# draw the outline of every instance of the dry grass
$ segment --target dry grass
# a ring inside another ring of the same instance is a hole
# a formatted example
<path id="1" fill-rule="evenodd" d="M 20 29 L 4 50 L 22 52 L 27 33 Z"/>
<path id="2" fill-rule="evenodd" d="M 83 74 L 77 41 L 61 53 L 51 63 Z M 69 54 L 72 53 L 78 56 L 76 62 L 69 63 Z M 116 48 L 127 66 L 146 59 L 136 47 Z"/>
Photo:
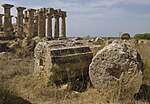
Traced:
<path id="1" fill-rule="evenodd" d="M 28 104 L 32 103 L 37 104 L 103 104 L 101 98 L 102 97 L 96 89 L 90 88 L 86 91 L 82 93 L 72 92 L 69 91 L 60 87 L 56 87 L 46 86 L 43 80 L 41 79 L 37 79 L 33 74 L 33 69 L 34 65 L 33 60 L 32 58 L 18 59 L 14 57 L 10 57 L 10 55 L 6 55 L 5 57 L 1 57 L 0 60 L 0 104 Z M 145 79 L 149 80 L 150 78 L 150 42 L 147 44 L 140 44 L 137 48 L 142 56 L 142 59 L 144 60 L 145 70 L 145 74 L 144 72 Z M 148 104 L 148 103 L 141 101 L 137 101 L 136 104 Z"/>
<path id="2" fill-rule="evenodd" d="M 140 44 L 136 47 L 142 57 L 142 58 L 144 65 L 144 78 L 148 80 L 150 80 L 150 41 L 146 40 L 148 41 L 144 41 L 147 43 L 142 43 Z"/>

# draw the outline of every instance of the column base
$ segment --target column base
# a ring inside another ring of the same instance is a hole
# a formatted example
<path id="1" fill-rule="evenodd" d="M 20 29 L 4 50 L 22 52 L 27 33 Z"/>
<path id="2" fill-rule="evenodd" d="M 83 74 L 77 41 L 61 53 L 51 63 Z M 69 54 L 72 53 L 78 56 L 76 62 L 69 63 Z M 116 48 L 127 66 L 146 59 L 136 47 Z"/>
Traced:
<path id="1" fill-rule="evenodd" d="M 4 36 L 9 37 L 14 36 L 13 32 L 4 32 Z"/>
<path id="2" fill-rule="evenodd" d="M 48 40 L 53 40 L 53 38 L 51 37 L 47 37 Z"/>
<path id="3" fill-rule="evenodd" d="M 66 40 L 68 38 L 66 37 L 60 37 L 57 39 L 62 40 Z"/>

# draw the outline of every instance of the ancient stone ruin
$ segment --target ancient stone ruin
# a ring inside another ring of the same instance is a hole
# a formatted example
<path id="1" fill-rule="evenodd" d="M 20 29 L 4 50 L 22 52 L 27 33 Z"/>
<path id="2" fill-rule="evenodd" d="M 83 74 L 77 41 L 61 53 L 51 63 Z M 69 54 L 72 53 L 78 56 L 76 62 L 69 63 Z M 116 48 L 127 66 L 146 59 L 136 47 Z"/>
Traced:
<path id="1" fill-rule="evenodd" d="M 17 17 L 11 15 L 11 9 L 15 5 L 6 4 L 1 5 L 4 9 L 4 13 L 0 15 L 0 41 L 1 37 L 8 38 L 14 37 L 14 41 L 4 41 L 0 42 L 0 52 L 4 52 L 2 55 L 6 52 L 12 52 L 14 56 L 17 52 L 17 47 L 20 52 L 20 56 L 30 56 L 25 53 L 30 53 L 32 58 L 34 53 L 34 74 L 37 78 L 44 79 L 44 82 L 48 85 L 55 85 L 59 83 L 66 84 L 66 81 L 74 79 L 79 81 L 82 76 L 86 77 L 90 83 L 91 82 L 94 88 L 95 88 L 100 92 L 102 101 L 104 101 L 103 104 L 135 104 L 131 101 L 134 101 L 134 96 L 140 98 L 143 91 L 138 92 L 142 84 L 143 72 L 143 64 L 140 56 L 136 50 L 132 49 L 130 45 L 125 42 L 115 41 L 107 41 L 107 44 L 104 48 L 99 46 L 94 46 L 90 47 L 82 44 L 74 40 L 66 40 L 66 12 L 59 9 L 48 8 L 32 9 L 27 9 L 24 7 L 17 7 Z M 95 42 L 96 43 L 104 42 L 97 38 Z M 12 18 L 17 19 L 15 24 L 12 23 Z M 54 24 L 54 31 L 53 28 L 53 18 L 55 19 Z M 59 22 L 61 17 L 61 23 Z M 95 56 L 93 59 L 93 53 Z"/>
<path id="2" fill-rule="evenodd" d="M 143 71 L 143 63 L 140 56 L 137 51 L 130 46 L 127 42 L 115 41 L 114 42 L 109 45 L 108 45 L 98 52 L 94 58 L 92 59 L 92 63 L 90 64 L 89 73 L 90 78 L 93 85 L 102 95 L 103 103 L 106 104 L 107 104 L 108 101 L 111 104 L 134 104 L 134 94 L 136 94 L 139 90 L 140 86 L 142 85 Z"/>
<path id="3" fill-rule="evenodd" d="M 63 80 L 69 79 L 81 76 L 85 74 L 87 74 L 84 76 L 88 77 L 88 71 L 90 62 L 91 63 L 93 55 L 90 48 L 88 46 L 84 46 L 74 45 L 73 42 L 69 41 L 64 41 L 57 40 L 59 41 L 39 42 L 37 45 L 35 49 L 35 55 L 34 53 L 35 61 L 35 69 L 34 69 L 37 76 L 41 78 L 44 78 L 46 83 L 53 84 L 55 84 L 56 81 L 62 81 L 63 83 Z"/>
<path id="4" fill-rule="evenodd" d="M 66 38 L 66 18 L 67 16 L 65 11 L 61 11 L 61 9 L 56 9 L 56 10 L 52 8 L 48 8 L 32 9 L 27 9 L 24 7 L 17 7 L 17 13 L 16 22 L 14 26 L 12 23 L 12 18 L 15 17 L 11 15 L 11 8 L 15 6 L 14 5 L 8 4 L 3 4 L 2 6 L 4 9 L 4 14 L 0 14 L 0 26 L 1 36 L 8 37 L 17 37 L 21 38 L 28 37 L 35 38 L 33 37 L 39 36 L 40 38 L 45 37 L 50 38 L 48 39 L 53 39 Z M 55 19 L 54 34 L 52 32 L 53 29 L 52 28 L 53 20 L 52 22 L 53 17 Z M 60 25 L 60 17 L 62 19 L 61 22 L 62 20 L 61 26 Z M 61 27 L 61 34 L 60 31 L 60 27 Z M 4 16 L 4 20 L 3 18 Z"/>

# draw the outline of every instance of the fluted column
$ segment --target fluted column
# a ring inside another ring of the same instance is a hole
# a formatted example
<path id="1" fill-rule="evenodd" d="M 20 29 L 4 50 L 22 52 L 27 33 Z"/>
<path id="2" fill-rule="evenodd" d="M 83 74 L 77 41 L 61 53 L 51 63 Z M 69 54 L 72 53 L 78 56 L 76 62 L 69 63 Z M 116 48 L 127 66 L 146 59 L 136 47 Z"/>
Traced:
<path id="1" fill-rule="evenodd" d="M 59 14 L 55 14 L 54 18 L 55 16 L 55 28 L 54 33 L 55 31 L 54 35 L 54 38 L 57 39 L 59 38 L 59 16 L 60 18 Z"/>
<path id="2" fill-rule="evenodd" d="M 22 37 L 23 33 L 24 33 L 23 28 L 24 27 L 23 24 L 24 26 L 23 21 L 24 16 L 23 11 L 27 8 L 23 7 L 17 7 L 18 14 L 17 15 L 17 35 L 18 37 Z"/>
<path id="3" fill-rule="evenodd" d="M 34 16 L 35 20 L 34 26 L 35 24 L 34 30 L 35 36 L 38 36 L 38 15 L 37 14 Z"/>
<path id="4" fill-rule="evenodd" d="M 10 18 L 11 26 L 11 31 L 13 34 L 14 28 L 12 22 L 12 18 L 15 16 L 12 15 L 10 16 L 11 20 Z"/>
<path id="5" fill-rule="evenodd" d="M 44 12 L 41 8 L 38 12 L 38 36 L 42 38 L 43 37 L 45 36 L 44 31 L 45 31 L 44 24 Z"/>
<path id="6" fill-rule="evenodd" d="M 28 36 L 30 37 L 34 37 L 34 12 L 37 10 L 33 9 L 28 9 L 29 14 L 29 18 L 28 31 Z"/>
<path id="7" fill-rule="evenodd" d="M 66 12 L 64 12 L 64 14 L 62 16 L 62 20 L 61 33 L 61 37 L 65 38 L 66 36 Z"/>
<path id="8" fill-rule="evenodd" d="M 26 9 L 24 16 L 24 19 L 26 21 L 24 21 L 26 25 L 28 21 L 28 11 Z"/>
<path id="9" fill-rule="evenodd" d="M 44 24 L 44 37 L 46 34 L 46 8 L 42 8 L 43 13 L 43 17 L 44 21 L 43 20 Z"/>
<path id="10" fill-rule="evenodd" d="M 47 36 L 48 38 L 52 38 L 52 14 L 48 14 L 47 29 Z"/>
<path id="11" fill-rule="evenodd" d="M 2 27 L 3 23 L 2 18 L 4 15 L 5 14 L 0 14 L 0 30 Z"/>
<path id="12" fill-rule="evenodd" d="M 13 30 L 12 28 L 11 17 L 10 9 L 15 6 L 8 4 L 4 4 L 2 5 L 4 8 L 4 35 L 7 36 L 11 36 L 13 33 L 12 29 Z"/>
<path id="13" fill-rule="evenodd" d="M 47 11 L 47 18 L 48 16 L 47 25 L 47 37 L 52 39 L 52 21 L 54 10 L 53 8 L 48 8 Z"/>

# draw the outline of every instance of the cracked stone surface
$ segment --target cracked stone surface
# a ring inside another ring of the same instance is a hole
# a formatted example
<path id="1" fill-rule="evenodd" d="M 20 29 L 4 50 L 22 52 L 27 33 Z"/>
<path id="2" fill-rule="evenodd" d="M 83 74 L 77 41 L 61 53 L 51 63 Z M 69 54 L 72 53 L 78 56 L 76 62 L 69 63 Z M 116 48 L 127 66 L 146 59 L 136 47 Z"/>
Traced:
<path id="1" fill-rule="evenodd" d="M 133 97 L 136 92 L 138 92 L 139 89 L 142 83 L 143 73 L 142 75 L 143 69 L 143 63 L 140 56 L 137 51 L 132 48 L 128 42 L 118 41 L 114 41 L 112 44 L 108 45 L 98 52 L 94 58 L 92 59 L 92 63 L 90 64 L 89 73 L 90 78 L 93 85 L 103 96 L 106 101 L 107 102 L 116 103 L 131 104 L 135 104 L 131 101 L 133 101 Z M 129 101 L 126 101 L 126 99 L 129 99 Z"/>

